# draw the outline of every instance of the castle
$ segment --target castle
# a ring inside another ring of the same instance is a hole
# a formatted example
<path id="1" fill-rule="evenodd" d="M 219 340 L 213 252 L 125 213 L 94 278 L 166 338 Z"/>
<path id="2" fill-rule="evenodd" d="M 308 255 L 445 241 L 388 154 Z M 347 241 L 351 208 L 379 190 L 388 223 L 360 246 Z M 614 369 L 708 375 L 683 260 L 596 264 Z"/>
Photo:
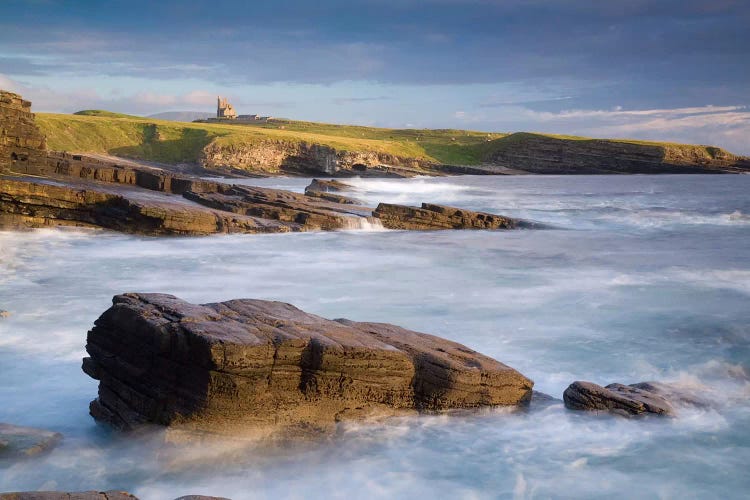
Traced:
<path id="1" fill-rule="evenodd" d="M 237 114 L 232 105 L 224 98 L 217 96 L 217 119 L 237 119 Z"/>
<path id="2" fill-rule="evenodd" d="M 233 106 L 229 103 L 227 99 L 217 95 L 217 111 L 216 118 L 209 118 L 205 120 L 194 120 L 197 122 L 214 122 L 231 120 L 238 123 L 265 123 L 273 119 L 269 116 L 259 116 L 255 114 L 251 115 L 238 115 Z"/>

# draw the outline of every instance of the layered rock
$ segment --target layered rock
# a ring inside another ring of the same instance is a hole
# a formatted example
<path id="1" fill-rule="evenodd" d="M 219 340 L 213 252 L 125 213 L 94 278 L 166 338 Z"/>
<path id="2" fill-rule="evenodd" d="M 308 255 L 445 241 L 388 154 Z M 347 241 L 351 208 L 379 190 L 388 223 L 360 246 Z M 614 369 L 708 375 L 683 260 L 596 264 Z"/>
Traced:
<path id="1" fill-rule="evenodd" d="M 191 304 L 166 294 L 127 294 L 114 297 L 112 307 L 103 313 L 89 333 L 83 371 L 99 381 L 99 397 L 91 403 L 92 416 L 122 429 L 133 429 L 148 423 L 208 433 L 250 434 L 254 432 L 296 434 L 330 430 L 336 421 L 369 416 L 523 403 L 531 397 L 532 382 L 513 369 L 452 341 L 386 324 L 324 319 L 283 303 L 248 299 L 201 305 Z"/>
<path id="2" fill-rule="evenodd" d="M 563 398 L 566 407 L 573 410 L 604 411 L 624 416 L 636 416 L 648 414 L 666 416 L 676 416 L 674 405 L 706 406 L 706 402 L 671 385 L 655 382 L 645 382 L 628 385 L 617 383 L 610 384 L 605 387 L 589 382 L 575 381 L 564 391 Z"/>
<path id="3" fill-rule="evenodd" d="M 733 155 L 719 148 L 714 147 L 603 140 L 597 139 L 566 139 L 530 133 L 516 133 L 494 141 L 486 147 L 490 152 L 485 159 L 488 164 L 539 174 L 614 174 L 715 173 L 750 171 L 750 159 Z"/>
<path id="4" fill-rule="evenodd" d="M 44 151 L 44 142 L 35 125 L 29 102 L 14 94 L 2 93 L 0 121 L 3 137 L 12 137 L 15 145 L 9 150 L 4 144 L 0 150 L 20 159 L 18 147 L 37 149 L 24 153 L 24 161 L 5 161 L 0 177 L 0 227 L 40 227 L 52 225 L 90 226 L 151 235 L 199 235 L 236 232 L 255 233 L 319 230 L 353 229 L 381 224 L 373 215 L 380 216 L 395 228 L 494 228 L 507 218 L 430 205 L 425 212 L 406 207 L 381 206 L 376 214 L 356 200 L 333 192 L 350 187 L 342 183 L 314 180 L 303 195 L 283 190 L 227 185 L 151 167 L 109 161 L 87 156 Z M 356 167 L 355 156 L 299 144 L 304 155 L 335 163 L 348 159 L 342 164 Z"/>
<path id="5" fill-rule="evenodd" d="M 18 426 L 5 423 L 0 423 L 0 459 L 11 459 L 26 458 L 35 456 L 51 450 L 62 440 L 63 436 L 59 433 L 45 430 L 28 427 Z"/>
<path id="6" fill-rule="evenodd" d="M 520 221 L 506 217 L 488 213 L 478 212 L 447 206 L 426 203 L 422 203 L 421 208 L 392 204 L 380 203 L 373 213 L 387 229 L 425 230 L 446 229 L 513 229 L 519 226 Z"/>
<path id="7" fill-rule="evenodd" d="M 182 197 L 163 195 L 155 196 L 144 190 L 126 189 L 89 182 L 78 181 L 72 184 L 59 183 L 52 180 L 21 178 L 0 178 L 0 225 L 14 227 L 72 226 L 105 228 L 124 232 L 154 235 L 202 235 L 218 233 L 249 232 L 257 233 L 290 231 L 297 228 L 269 220 L 224 212 L 189 202 Z"/>
<path id="8" fill-rule="evenodd" d="M 241 144 L 224 144 L 219 140 L 215 140 L 202 149 L 200 162 L 206 169 L 221 170 L 227 168 L 272 174 L 286 173 L 322 175 L 375 175 L 385 177 L 407 177 L 424 174 L 431 168 L 432 162 L 371 151 L 352 151 L 338 150 L 330 146 L 312 143 L 277 140 L 267 140 Z"/>
<path id="9" fill-rule="evenodd" d="M 187 192 L 183 195 L 188 199 L 207 206 L 234 213 L 248 215 L 295 224 L 306 230 L 335 230 L 349 227 L 349 219 L 370 216 L 372 210 L 366 207 L 348 206 L 356 204 L 354 200 L 349 200 L 345 203 L 282 190 L 235 185 L 231 186 L 220 185 L 215 192 L 207 192 L 199 193 Z"/>
<path id="10" fill-rule="evenodd" d="M 44 137 L 37 127 L 34 121 L 34 116 L 31 112 L 31 102 L 25 100 L 18 94 L 0 90 L 0 173 L 9 170 L 13 167 L 19 167 L 30 164 L 37 164 L 43 162 L 46 154 L 46 142 Z"/>

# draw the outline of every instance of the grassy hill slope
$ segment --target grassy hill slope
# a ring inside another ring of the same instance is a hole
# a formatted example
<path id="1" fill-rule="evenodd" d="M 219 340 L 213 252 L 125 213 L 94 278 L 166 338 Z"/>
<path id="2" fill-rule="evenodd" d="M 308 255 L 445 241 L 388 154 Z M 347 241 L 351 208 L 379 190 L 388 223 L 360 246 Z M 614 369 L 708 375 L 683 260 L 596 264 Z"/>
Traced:
<path id="1" fill-rule="evenodd" d="M 168 163 L 198 163 L 206 146 L 228 150 L 252 148 L 256 145 L 272 143 L 297 144 L 303 143 L 327 146 L 340 151 L 364 151 L 451 165 L 476 165 L 515 155 L 529 144 L 541 147 L 541 154 L 553 155 L 555 148 L 572 146 L 585 149 L 594 144 L 630 150 L 636 145 L 666 159 L 672 156 L 710 159 L 732 155 L 712 147 L 628 140 L 606 140 L 569 136 L 522 133 L 508 134 L 446 129 L 439 130 L 419 129 L 391 129 L 285 120 L 253 125 L 201 123 L 186 123 L 137 117 L 96 110 L 90 110 L 72 115 L 38 113 L 36 120 L 43 133 L 47 136 L 49 149 L 76 152 L 95 152 Z"/>

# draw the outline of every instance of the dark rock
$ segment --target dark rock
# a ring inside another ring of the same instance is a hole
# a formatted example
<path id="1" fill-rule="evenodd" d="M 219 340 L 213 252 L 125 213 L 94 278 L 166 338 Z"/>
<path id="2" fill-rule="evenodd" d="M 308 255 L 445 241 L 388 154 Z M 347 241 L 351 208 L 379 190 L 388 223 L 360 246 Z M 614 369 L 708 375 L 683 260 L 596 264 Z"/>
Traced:
<path id="1" fill-rule="evenodd" d="M 133 429 L 147 423 L 164 425 L 175 429 L 237 435 L 280 431 L 285 436 L 329 431 L 340 420 L 414 412 L 517 404 L 528 400 L 533 383 L 512 368 L 451 341 L 386 324 L 324 319 L 304 312 L 288 304 L 248 299 L 201 305 L 190 304 L 167 294 L 127 294 L 114 297 L 112 307 L 104 312 L 88 335 L 86 372 L 99 378 L 99 397 L 91 403 L 92 416 L 122 429 Z"/>
<path id="2" fill-rule="evenodd" d="M 391 229 L 429 230 L 440 229 L 512 229 L 518 227 L 518 221 L 513 219 L 493 214 L 478 212 L 452 207 L 425 203 L 419 208 L 392 204 L 380 203 L 373 213 L 374 216 L 380 219 L 384 227 Z"/>
<path id="3" fill-rule="evenodd" d="M 36 456 L 51 450 L 61 441 L 63 436 L 56 432 L 48 431 L 29 427 L 17 426 L 5 423 L 0 423 L 0 459 L 11 459 L 26 458 Z"/>
<path id="4" fill-rule="evenodd" d="M 126 492 L 118 491 L 96 491 L 74 492 L 40 491 L 34 491 L 32 492 L 20 492 L 0 493 L 0 500 L 138 500 L 138 498 Z"/>
<path id="5" fill-rule="evenodd" d="M 675 412 L 670 402 L 661 395 L 643 388 L 636 387 L 640 384 L 628 385 L 616 383 L 603 387 L 590 382 L 576 381 L 569 386 L 564 392 L 563 397 L 566 407 L 575 410 L 607 411 L 625 416 L 632 416 L 646 414 L 652 414 L 668 416 L 674 416 Z"/>
<path id="6" fill-rule="evenodd" d="M 350 191 L 354 189 L 353 186 L 337 180 L 327 180 L 313 179 L 310 184 L 305 188 L 305 192 L 310 191 L 329 193 L 333 192 Z"/>

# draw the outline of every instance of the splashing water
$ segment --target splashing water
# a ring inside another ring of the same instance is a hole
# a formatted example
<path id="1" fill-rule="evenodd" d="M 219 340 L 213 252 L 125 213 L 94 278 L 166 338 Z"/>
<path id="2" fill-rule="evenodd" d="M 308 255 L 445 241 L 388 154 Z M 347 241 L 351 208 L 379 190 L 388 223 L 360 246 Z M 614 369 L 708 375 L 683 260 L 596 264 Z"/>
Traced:
<path id="1" fill-rule="evenodd" d="M 397 498 L 427 495 L 436 498 L 524 498 L 575 497 L 744 498 L 750 488 L 747 465 L 750 461 L 750 227 L 744 215 L 750 213 L 750 176 L 574 176 L 566 177 L 473 177 L 397 180 L 355 180 L 357 197 L 374 206 L 377 201 L 417 204 L 427 201 L 536 220 L 559 229 L 507 231 L 354 231 L 189 238 L 144 238 L 99 231 L 42 230 L 24 233 L 0 232 L 0 307 L 13 313 L 0 321 L 0 421 L 52 429 L 66 435 L 61 447 L 36 460 L 0 465 L 0 491 L 39 489 L 127 489 L 145 500 L 171 498 L 190 493 L 245 498 Z M 156 436 L 122 437 L 96 425 L 86 412 L 98 388 L 80 369 L 87 331 L 115 294 L 129 291 L 172 293 L 192 302 L 206 302 L 248 297 L 286 301 L 321 316 L 389 322 L 456 340 L 509 364 L 536 381 L 536 388 L 557 397 L 573 379 L 603 383 L 663 380 L 704 395 L 710 406 L 679 408 L 678 419 L 630 420 L 569 412 L 558 402 L 529 411 L 487 410 L 472 416 L 404 418 L 382 425 L 348 425 L 331 441 L 276 451 L 221 445 L 165 449 Z M 310 179 L 254 179 L 249 182 L 301 191 Z"/>
<path id="2" fill-rule="evenodd" d="M 343 230 L 351 230 L 366 231 L 370 232 L 375 231 L 386 231 L 379 218 L 375 217 L 364 217 L 354 216 L 352 217 L 346 217 L 344 221 L 346 225 Z"/>

